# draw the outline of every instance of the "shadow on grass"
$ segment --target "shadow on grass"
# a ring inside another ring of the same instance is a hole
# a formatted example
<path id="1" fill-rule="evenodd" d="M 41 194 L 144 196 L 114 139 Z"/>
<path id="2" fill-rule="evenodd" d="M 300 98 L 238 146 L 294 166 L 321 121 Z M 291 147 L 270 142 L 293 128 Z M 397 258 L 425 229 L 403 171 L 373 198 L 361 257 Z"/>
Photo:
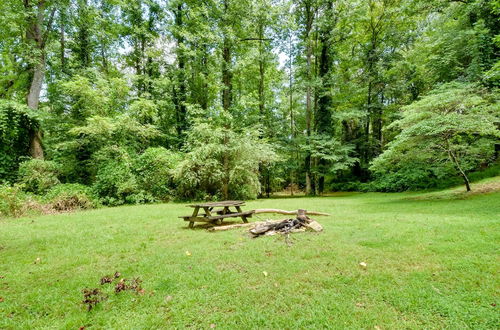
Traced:
<path id="1" fill-rule="evenodd" d="M 210 228 L 215 227 L 230 225 L 235 224 L 240 224 L 243 222 L 239 221 L 225 221 L 220 224 L 206 223 L 195 223 L 194 227 L 193 228 L 189 228 L 187 223 L 186 221 L 186 225 L 181 227 L 184 230 L 206 230 Z"/>

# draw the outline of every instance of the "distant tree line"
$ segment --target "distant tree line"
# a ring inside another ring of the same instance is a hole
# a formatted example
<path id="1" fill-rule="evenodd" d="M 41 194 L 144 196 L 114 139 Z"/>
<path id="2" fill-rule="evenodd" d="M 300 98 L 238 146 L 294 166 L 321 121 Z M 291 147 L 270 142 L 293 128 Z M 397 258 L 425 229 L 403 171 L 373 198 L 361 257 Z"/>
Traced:
<path id="1" fill-rule="evenodd" d="M 253 198 L 286 189 L 300 189 L 313 196 L 331 190 L 371 190 L 392 191 L 431 188 L 457 177 L 470 189 L 469 173 L 498 166 L 499 139 L 500 33 L 500 1 L 406 0 L 139 0 L 121 1 L 99 0 L 5 0 L 0 3 L 0 183 L 10 186 L 17 183 L 21 190 L 43 195 L 60 184 L 92 193 L 101 203 L 112 205 L 178 199 Z"/>

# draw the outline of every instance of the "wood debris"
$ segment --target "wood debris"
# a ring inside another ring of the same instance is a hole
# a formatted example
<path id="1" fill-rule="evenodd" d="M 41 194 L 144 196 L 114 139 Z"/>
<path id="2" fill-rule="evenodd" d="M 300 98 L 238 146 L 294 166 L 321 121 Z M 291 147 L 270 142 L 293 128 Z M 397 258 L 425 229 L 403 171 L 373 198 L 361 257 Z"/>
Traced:
<path id="1" fill-rule="evenodd" d="M 271 213 L 289 215 L 300 215 L 299 211 L 300 212 L 305 212 L 304 215 L 328 216 L 330 215 L 330 214 L 322 212 L 303 210 L 299 209 L 300 210 L 286 211 L 288 210 L 274 209 L 257 209 L 253 212 L 254 214 Z"/>
<path id="2" fill-rule="evenodd" d="M 249 233 L 254 237 L 263 236 L 261 235 L 270 236 L 277 234 L 286 234 L 299 232 L 303 232 L 307 230 L 318 232 L 322 231 L 323 227 L 317 221 L 310 218 L 306 215 L 313 213 L 300 209 L 296 211 L 284 211 L 293 214 L 297 214 L 297 218 L 287 218 L 279 220 L 270 220 L 251 223 L 236 224 L 221 226 L 215 226 L 207 229 L 210 231 L 223 231 L 238 228 L 249 228 Z M 327 213 L 315 212 L 313 212 L 324 215 Z M 274 209 L 260 209 L 263 210 L 276 210 Z"/>

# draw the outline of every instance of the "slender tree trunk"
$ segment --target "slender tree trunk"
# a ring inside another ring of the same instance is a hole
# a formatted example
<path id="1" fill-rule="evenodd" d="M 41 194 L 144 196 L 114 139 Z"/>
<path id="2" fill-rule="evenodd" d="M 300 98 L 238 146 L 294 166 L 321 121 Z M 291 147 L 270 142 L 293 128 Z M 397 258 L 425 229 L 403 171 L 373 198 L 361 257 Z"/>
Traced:
<path id="1" fill-rule="evenodd" d="M 265 80 L 265 74 L 264 51 L 263 41 L 264 35 L 264 28 L 261 23 L 259 26 L 259 38 L 261 39 L 259 42 L 259 84 L 258 88 L 259 104 L 259 109 L 260 115 L 263 120 L 266 118 L 265 107 L 265 96 L 264 92 Z"/>
<path id="2" fill-rule="evenodd" d="M 331 35 L 332 25 L 327 24 L 319 30 L 320 51 L 318 76 L 321 80 L 321 85 L 319 90 L 317 111 L 315 117 L 315 131 L 320 134 L 328 136 L 333 136 L 333 129 L 331 112 L 332 98 L 330 93 L 331 83 L 331 77 L 329 76 L 331 65 L 333 62 L 332 58 Z M 323 158 L 316 161 L 317 176 L 316 183 L 316 191 L 318 195 L 324 192 L 325 170 L 327 163 Z M 326 6 L 325 15 L 330 18 L 334 25 L 335 20 L 333 18 L 333 1 L 331 0 L 325 4 Z"/>
<path id="3" fill-rule="evenodd" d="M 176 101 L 177 125 L 176 124 L 177 134 L 180 139 L 181 137 L 187 127 L 187 111 L 186 102 L 187 98 L 186 93 L 185 65 L 184 44 L 184 38 L 181 33 L 177 33 L 177 59 L 178 65 L 177 76 L 178 90 L 179 90 Z M 183 25 L 183 10 L 181 2 L 177 7 L 177 10 L 175 14 L 175 22 L 178 29 L 182 29 Z"/>
<path id="4" fill-rule="evenodd" d="M 203 55 L 200 62 L 201 63 L 201 67 L 202 73 L 204 80 L 203 84 L 203 88 L 200 101 L 199 103 L 201 107 L 204 111 L 208 109 L 208 104 L 209 98 L 208 93 L 205 92 L 208 90 L 208 81 L 207 83 L 208 77 L 208 60 L 209 54 L 208 49 L 208 45 L 204 44 L 202 48 L 203 50 Z"/>
<path id="5" fill-rule="evenodd" d="M 312 47 L 310 38 L 310 34 L 312 29 L 313 17 L 313 12 L 311 3 L 307 0 L 305 4 L 306 20 L 305 40 L 306 42 L 306 75 L 307 79 L 306 96 L 306 129 L 307 143 L 310 143 L 309 139 L 311 135 L 312 104 L 311 99 L 312 88 L 311 87 L 312 73 L 311 75 L 312 67 Z M 307 150 L 305 158 L 306 191 L 307 196 L 312 194 L 311 165 L 311 154 Z"/>
<path id="6" fill-rule="evenodd" d="M 292 40 L 292 36 L 290 33 L 289 38 L 289 94 L 289 102 L 290 124 L 290 134 L 291 138 L 295 143 L 294 115 L 293 112 L 293 55 Z M 295 179 L 295 174 L 293 168 L 290 172 L 290 193 L 292 197 L 294 194 L 293 187 Z"/>
<path id="7" fill-rule="evenodd" d="M 60 13 L 60 53 L 61 71 L 66 74 L 66 68 L 65 47 L 65 32 L 66 16 L 65 9 L 63 8 Z"/>
<path id="8" fill-rule="evenodd" d="M 223 84 L 222 99 L 222 103 L 224 111 L 229 111 L 231 107 L 232 99 L 232 84 L 231 61 L 231 57 L 232 57 L 231 53 L 230 42 L 227 36 L 224 37 L 223 54 L 223 61 L 222 76 Z"/>
<path id="9" fill-rule="evenodd" d="M 466 191 L 469 192 L 471 191 L 470 182 L 464 170 L 462 169 L 456 156 L 453 152 L 449 147 L 449 143 L 447 141 L 448 145 L 448 154 L 450 159 L 454 164 L 459 173 L 459 174 L 462 178 L 466 187 Z"/>
<path id="10" fill-rule="evenodd" d="M 231 108 L 232 102 L 232 70 L 231 72 L 232 61 L 231 42 L 228 35 L 224 34 L 222 54 L 223 58 L 222 65 L 222 81 L 223 85 L 222 96 L 222 104 L 224 112 L 229 112 Z M 229 169 L 229 157 L 227 153 L 224 153 L 223 158 L 224 177 L 223 180 L 223 199 L 229 199 L 229 184 L 230 180 Z M 229 8 L 229 0 L 225 0 L 224 3 L 224 12 L 227 13 Z M 227 135 L 226 135 L 223 142 L 226 146 L 229 142 Z M 229 123 L 226 123 L 225 127 L 229 130 Z"/>

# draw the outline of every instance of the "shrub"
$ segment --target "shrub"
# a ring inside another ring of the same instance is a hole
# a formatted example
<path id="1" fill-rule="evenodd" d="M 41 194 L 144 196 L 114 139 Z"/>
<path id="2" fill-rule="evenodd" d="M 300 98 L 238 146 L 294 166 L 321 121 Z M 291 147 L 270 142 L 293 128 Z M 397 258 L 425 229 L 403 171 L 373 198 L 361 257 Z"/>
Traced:
<path id="1" fill-rule="evenodd" d="M 27 194 L 23 191 L 19 185 L 12 186 L 4 185 L 0 185 L 0 217 L 4 217 L 11 216 L 16 217 L 22 215 L 24 210 L 24 204 L 28 198 Z"/>
<path id="2" fill-rule="evenodd" d="M 0 99 L 0 182 L 5 181 L 11 182 L 15 180 L 19 162 L 25 156 L 29 146 L 29 134 L 30 130 L 35 128 L 39 125 L 36 113 L 23 104 L 12 101 L 4 100 Z"/>
<path id="3" fill-rule="evenodd" d="M 211 199 L 215 198 L 232 199 L 251 199 L 256 198 L 261 188 L 259 180 L 259 165 L 272 164 L 277 158 L 272 146 L 263 139 L 259 138 L 259 130 L 254 128 L 243 131 L 236 131 L 226 127 L 216 127 L 204 123 L 196 125 L 190 130 L 185 148 L 188 152 L 175 171 L 175 176 L 178 196 L 187 199 Z"/>
<path id="4" fill-rule="evenodd" d="M 92 187 L 100 199 L 103 204 L 110 205 L 121 205 L 127 203 L 132 203 L 134 199 L 129 197 L 141 191 L 140 190 L 136 178 L 133 172 L 133 162 L 130 156 L 126 150 L 117 146 L 113 146 L 104 148 L 97 153 L 94 158 L 97 169 L 94 183 Z"/>
<path id="5" fill-rule="evenodd" d="M 91 189 L 89 187 L 79 184 L 60 184 L 55 186 L 46 194 L 45 199 L 48 203 L 49 207 L 55 211 L 68 211 L 82 209 L 89 209 L 97 207 L 99 203 L 97 199 L 93 194 Z"/>
<path id="6" fill-rule="evenodd" d="M 173 170 L 180 161 L 180 154 L 173 152 L 161 147 L 156 148 L 149 148 L 135 160 L 134 170 L 136 175 L 139 186 L 146 192 L 144 193 L 140 194 L 144 197 L 137 200 L 149 200 L 145 196 L 146 193 L 150 195 L 151 198 L 164 201 L 168 200 L 173 194 L 174 183 L 173 180 Z"/>
<path id="7" fill-rule="evenodd" d="M 35 193 L 36 194 L 42 194 L 49 190 L 52 187 L 60 183 L 58 178 L 59 170 L 59 166 L 57 163 L 50 161 L 46 161 L 38 159 L 31 159 L 20 164 L 18 175 L 18 180 L 24 187 L 26 191 Z"/>

